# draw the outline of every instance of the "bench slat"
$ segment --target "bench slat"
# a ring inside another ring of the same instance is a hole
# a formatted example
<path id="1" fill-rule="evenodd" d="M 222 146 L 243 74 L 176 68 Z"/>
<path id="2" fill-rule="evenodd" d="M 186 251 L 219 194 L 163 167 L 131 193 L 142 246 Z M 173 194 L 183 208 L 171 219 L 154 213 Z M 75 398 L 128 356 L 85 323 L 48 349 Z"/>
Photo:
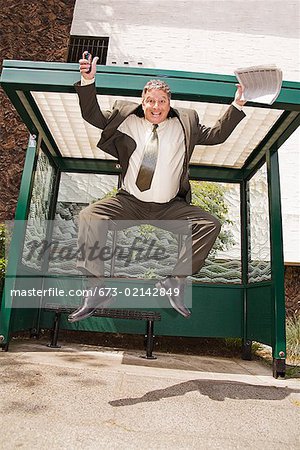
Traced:
<path id="1" fill-rule="evenodd" d="M 123 309 L 107 309 L 109 308 L 102 309 L 98 308 L 93 314 L 94 317 L 104 317 L 121 319 L 142 320 L 156 320 L 160 321 L 161 317 L 160 313 L 152 311 L 125 310 Z M 74 311 L 76 307 L 71 307 L 66 305 L 54 304 L 46 303 L 43 308 L 45 311 L 52 312 L 57 312 L 70 314 Z"/>

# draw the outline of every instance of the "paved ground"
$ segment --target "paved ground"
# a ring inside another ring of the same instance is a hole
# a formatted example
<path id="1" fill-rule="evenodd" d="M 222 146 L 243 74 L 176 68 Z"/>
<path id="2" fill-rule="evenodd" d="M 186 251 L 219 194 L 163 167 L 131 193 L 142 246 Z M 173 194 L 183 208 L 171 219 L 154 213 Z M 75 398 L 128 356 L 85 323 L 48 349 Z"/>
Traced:
<path id="1" fill-rule="evenodd" d="M 140 358 L 137 351 L 116 351 L 90 346 L 65 344 L 60 350 L 48 349 L 42 341 L 12 341 L 9 353 L 0 352 L 0 383 L 1 449 L 143 449 L 300 449 L 300 379 L 276 380 L 272 378 L 270 368 L 258 362 L 219 358 L 179 355 L 159 354 L 156 361 L 148 361 Z"/>

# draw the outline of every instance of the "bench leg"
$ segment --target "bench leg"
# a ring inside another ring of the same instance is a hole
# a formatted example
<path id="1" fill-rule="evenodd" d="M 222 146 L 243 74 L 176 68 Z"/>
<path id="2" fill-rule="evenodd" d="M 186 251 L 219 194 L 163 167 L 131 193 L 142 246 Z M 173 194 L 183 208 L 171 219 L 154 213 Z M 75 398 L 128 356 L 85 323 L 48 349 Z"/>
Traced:
<path id="1" fill-rule="evenodd" d="M 242 359 L 245 360 L 252 360 L 252 340 L 244 339 L 243 338 L 242 347 Z"/>
<path id="2" fill-rule="evenodd" d="M 143 358 L 148 359 L 158 359 L 151 353 L 153 352 L 154 344 L 154 321 L 149 319 L 147 321 L 146 328 L 145 343 L 146 351 L 146 355 L 142 356 Z"/>
<path id="3" fill-rule="evenodd" d="M 55 312 L 54 322 L 53 325 L 52 334 L 51 343 L 47 345 L 48 347 L 53 348 L 61 348 L 61 346 L 57 345 L 59 330 L 61 314 L 60 312 Z"/>
<path id="4" fill-rule="evenodd" d="M 2 351 L 7 352 L 8 352 L 9 347 L 9 343 L 8 342 L 4 344 L 0 344 L 0 347 Z"/>
<path id="5" fill-rule="evenodd" d="M 273 377 L 277 379 L 279 377 L 285 378 L 286 368 L 286 363 L 285 359 L 277 359 L 273 358 Z"/>

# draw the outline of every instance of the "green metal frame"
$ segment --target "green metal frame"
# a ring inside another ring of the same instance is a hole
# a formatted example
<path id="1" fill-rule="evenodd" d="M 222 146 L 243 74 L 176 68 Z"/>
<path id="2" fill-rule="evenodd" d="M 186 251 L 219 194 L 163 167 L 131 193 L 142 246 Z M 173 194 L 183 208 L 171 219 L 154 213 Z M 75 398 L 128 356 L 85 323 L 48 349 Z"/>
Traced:
<path id="1" fill-rule="evenodd" d="M 29 208 L 32 189 L 38 155 L 38 149 L 40 145 L 40 139 L 36 140 L 36 136 L 30 136 L 27 150 L 25 163 L 22 177 L 19 195 L 15 216 L 15 220 L 13 230 L 9 255 L 7 272 L 11 275 L 6 276 L 4 286 L 2 297 L 2 308 L 0 316 L 0 333 L 6 337 L 3 341 L 4 344 L 9 342 L 15 310 L 12 306 L 12 297 L 4 295 L 6 292 L 14 289 L 21 255 L 20 248 L 22 246 L 25 230 L 25 221 L 27 217 Z"/>
<path id="2" fill-rule="evenodd" d="M 193 306 L 194 319 L 185 322 L 180 318 L 170 320 L 164 313 L 162 324 L 157 325 L 156 334 L 173 334 L 176 328 L 178 335 L 225 336 L 242 337 L 244 341 L 255 339 L 272 345 L 274 359 L 285 359 L 285 323 L 282 237 L 278 159 L 277 150 L 300 124 L 300 83 L 284 81 L 278 99 L 269 108 L 281 109 L 282 113 L 272 128 L 250 155 L 241 169 L 233 169 L 221 167 L 190 165 L 190 178 L 240 184 L 242 263 L 242 283 L 238 285 L 202 285 L 197 283 L 193 287 L 193 292 L 196 298 L 210 300 L 205 303 L 195 300 Z M 31 91 L 75 93 L 73 85 L 79 78 L 77 64 L 52 63 L 24 61 L 4 61 L 1 79 L 1 85 L 16 108 L 31 134 L 38 135 L 52 164 L 56 167 L 58 174 L 62 172 L 119 174 L 118 164 L 114 161 L 61 157 L 53 137 L 34 101 Z M 171 88 L 173 99 L 201 102 L 230 103 L 235 93 L 236 78 L 228 75 L 211 74 L 140 68 L 99 66 L 97 70 L 96 79 L 97 92 L 103 94 L 129 96 L 134 97 L 139 96 L 145 83 L 151 78 L 164 78 Z M 269 282 L 248 284 L 248 188 L 250 179 L 264 163 L 267 163 L 269 198 L 272 264 L 272 280 Z M 16 216 L 16 220 L 23 220 L 27 217 L 37 150 L 29 145 L 22 181 Z M 4 337 L 4 343 L 8 343 L 11 325 L 11 305 L 8 299 L 0 314 L 0 332 Z M 130 324 L 129 328 L 121 321 L 108 319 L 101 322 L 104 331 L 118 331 L 141 332 L 138 324 Z M 17 268 L 18 258 L 18 240 L 14 236 L 9 265 Z M 262 316 L 257 318 L 258 298 L 267 298 Z M 249 102 L 249 106 L 262 108 L 266 106 Z M 90 329 L 96 329 L 95 321 L 90 319 Z M 207 316 L 214 325 L 208 325 Z M 7 279 L 6 283 L 13 283 L 12 279 Z M 77 329 L 81 329 L 82 325 L 78 324 Z M 71 327 L 66 322 L 64 327 Z"/>
<path id="3" fill-rule="evenodd" d="M 268 181 L 269 191 L 270 219 L 271 245 L 272 290 L 272 297 L 274 302 L 273 315 L 273 321 L 274 325 L 272 339 L 273 357 L 277 359 L 284 359 L 286 355 L 285 328 L 285 304 L 284 281 L 284 267 L 283 248 L 282 244 L 283 240 L 282 230 L 281 211 L 280 182 L 278 155 L 276 149 L 271 149 L 267 154 Z"/>
<path id="4" fill-rule="evenodd" d="M 78 82 L 78 65 L 67 63 L 51 63 L 24 61 L 14 61 L 4 60 L 1 78 L 1 84 L 28 128 L 31 134 L 40 134 L 54 160 L 61 170 L 85 172 L 89 170 L 94 163 L 93 171 L 102 172 L 102 167 L 106 171 L 111 167 L 113 173 L 117 173 L 118 169 L 114 167 L 114 162 L 62 158 L 51 134 L 42 116 L 35 103 L 30 91 L 38 91 L 68 93 L 75 93 L 73 83 Z M 103 94 L 139 97 L 145 83 L 152 77 L 163 77 L 171 87 L 173 99 L 201 102 L 231 103 L 236 87 L 236 80 L 235 76 L 153 69 L 122 67 L 101 66 L 97 69 L 96 80 L 97 92 Z M 249 157 L 242 169 L 227 169 L 223 168 L 191 166 L 192 176 L 198 177 L 199 170 L 204 171 L 208 179 L 221 178 L 225 181 L 240 181 L 254 173 L 265 158 L 267 150 L 275 144 L 279 147 L 300 124 L 300 96 L 299 83 L 283 81 L 281 93 L 273 105 L 267 107 L 273 109 L 282 109 L 283 113 L 261 143 Z M 249 102 L 247 105 L 262 108 L 266 106 Z"/>

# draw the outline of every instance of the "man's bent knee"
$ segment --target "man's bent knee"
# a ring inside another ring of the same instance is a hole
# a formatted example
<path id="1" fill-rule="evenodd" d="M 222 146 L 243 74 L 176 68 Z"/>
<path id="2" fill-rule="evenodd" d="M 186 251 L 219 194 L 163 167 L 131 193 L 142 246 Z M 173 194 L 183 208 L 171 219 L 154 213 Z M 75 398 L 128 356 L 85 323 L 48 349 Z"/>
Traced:
<path id="1" fill-rule="evenodd" d="M 92 206 L 94 205 L 90 205 L 86 207 L 79 212 L 79 219 L 81 219 L 85 218 L 93 213 L 93 208 Z"/>
<path id="2" fill-rule="evenodd" d="M 211 232 L 217 235 L 220 233 L 221 229 L 221 224 L 219 220 L 215 217 L 211 215 L 210 216 L 210 217 L 203 220 L 203 218 L 199 218 L 199 220 L 195 220 L 193 227 L 195 226 L 200 230 L 204 227 L 210 231 Z"/>
<path id="3" fill-rule="evenodd" d="M 84 221 L 88 219 L 89 218 L 93 218 L 99 220 L 109 219 L 108 218 L 108 217 L 100 212 L 98 208 L 97 210 L 93 204 L 86 207 L 79 212 L 79 220 L 81 221 L 83 220 Z"/>

